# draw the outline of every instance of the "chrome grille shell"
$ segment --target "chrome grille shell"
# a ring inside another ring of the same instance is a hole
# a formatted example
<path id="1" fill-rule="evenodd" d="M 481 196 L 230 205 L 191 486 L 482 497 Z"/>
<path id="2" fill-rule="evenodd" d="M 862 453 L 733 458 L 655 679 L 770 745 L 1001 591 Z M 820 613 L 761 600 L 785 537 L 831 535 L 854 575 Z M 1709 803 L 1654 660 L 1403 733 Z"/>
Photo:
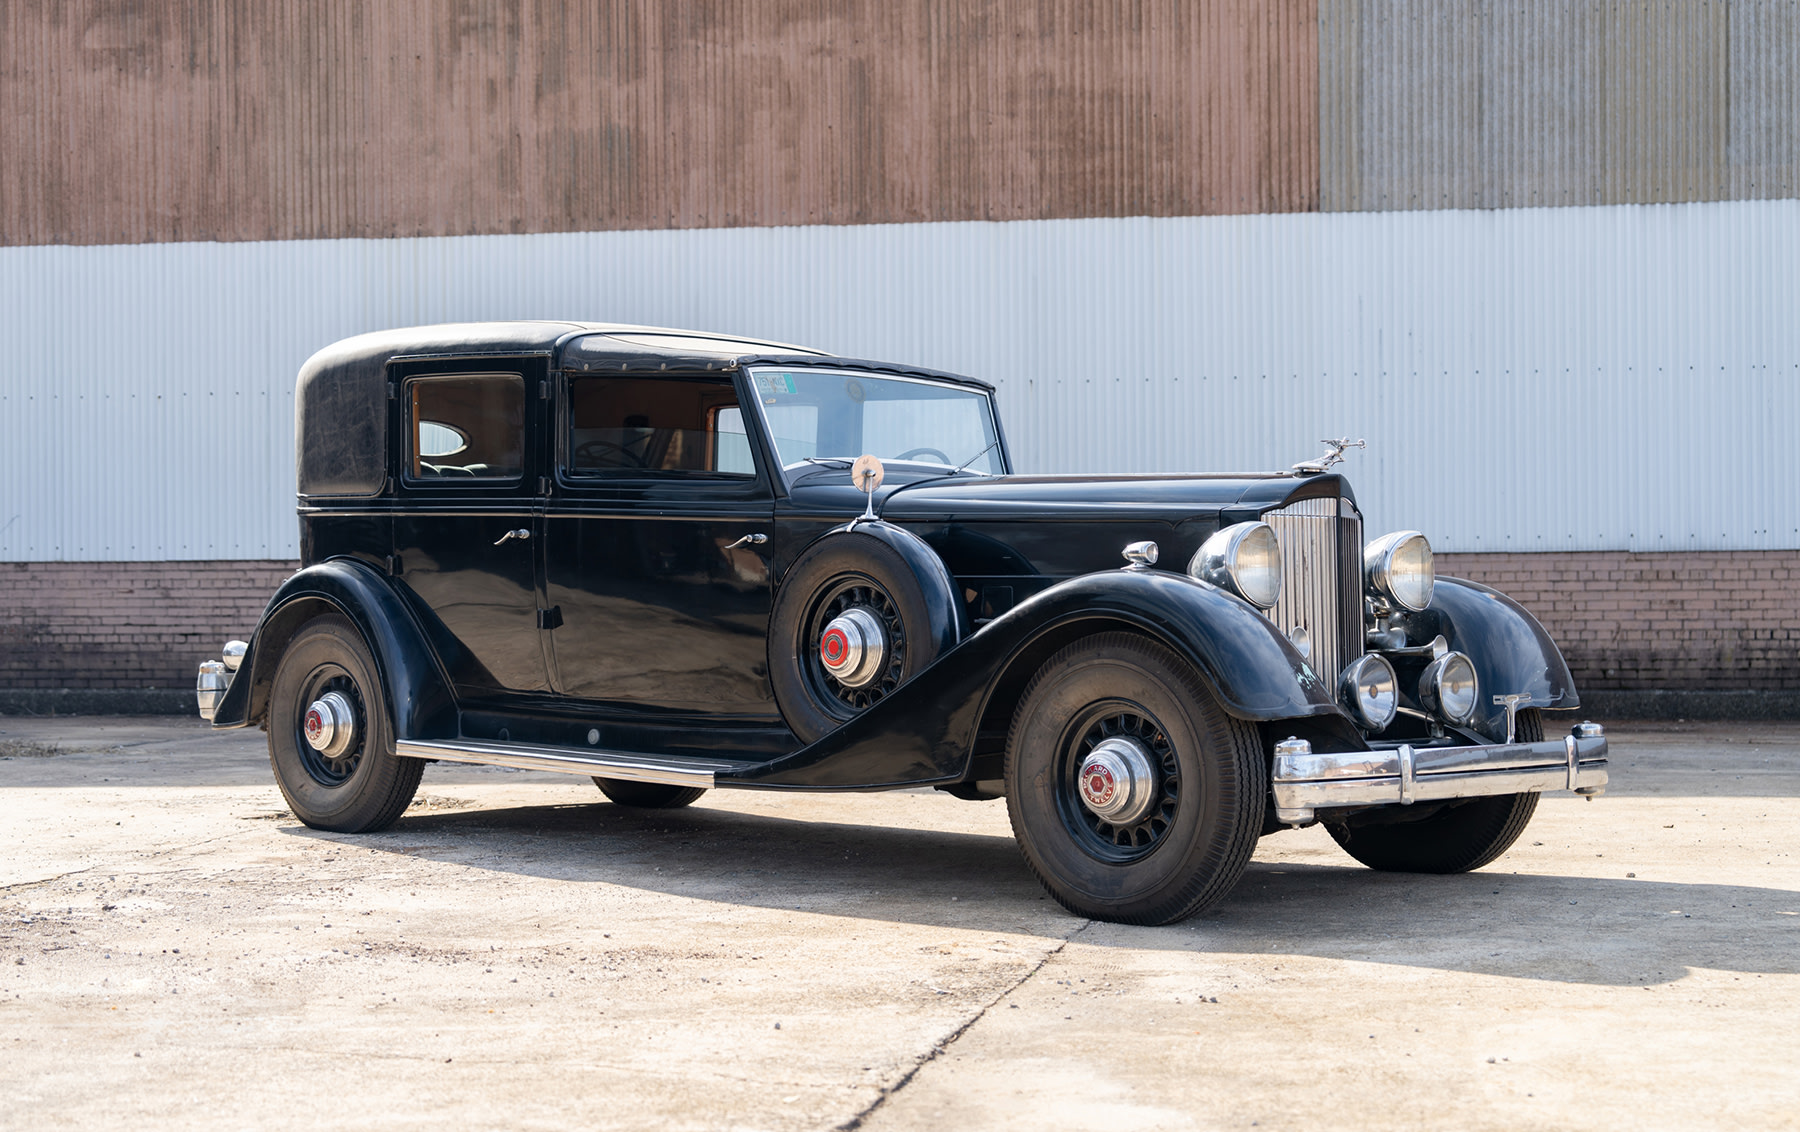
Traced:
<path id="1" fill-rule="evenodd" d="M 1311 641 L 1310 667 L 1331 688 L 1346 665 L 1363 653 L 1361 544 L 1362 528 L 1360 513 L 1349 499 L 1331 497 L 1302 500 L 1263 514 L 1262 519 L 1272 527 L 1280 541 L 1283 577 L 1279 598 L 1267 615 L 1285 636 L 1304 626 Z"/>

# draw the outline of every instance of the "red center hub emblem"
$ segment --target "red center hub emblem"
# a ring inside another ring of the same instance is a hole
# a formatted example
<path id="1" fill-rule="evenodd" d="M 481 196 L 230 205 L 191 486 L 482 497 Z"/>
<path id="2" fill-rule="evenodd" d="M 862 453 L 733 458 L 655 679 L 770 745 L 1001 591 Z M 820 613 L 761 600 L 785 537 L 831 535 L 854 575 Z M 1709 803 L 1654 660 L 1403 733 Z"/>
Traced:
<path id="1" fill-rule="evenodd" d="M 308 711 L 305 717 L 303 726 L 308 739 L 316 742 L 322 734 L 324 729 L 324 722 L 319 711 L 315 708 Z"/>
<path id="2" fill-rule="evenodd" d="M 1083 791 L 1089 801 L 1097 806 L 1104 806 L 1111 802 L 1117 788 L 1116 781 L 1110 769 L 1101 765 L 1089 767 L 1083 779 Z"/>
<path id="3" fill-rule="evenodd" d="M 825 633 L 821 642 L 821 656 L 827 664 L 835 665 L 843 660 L 848 650 L 847 636 L 841 629 L 833 628 Z"/>

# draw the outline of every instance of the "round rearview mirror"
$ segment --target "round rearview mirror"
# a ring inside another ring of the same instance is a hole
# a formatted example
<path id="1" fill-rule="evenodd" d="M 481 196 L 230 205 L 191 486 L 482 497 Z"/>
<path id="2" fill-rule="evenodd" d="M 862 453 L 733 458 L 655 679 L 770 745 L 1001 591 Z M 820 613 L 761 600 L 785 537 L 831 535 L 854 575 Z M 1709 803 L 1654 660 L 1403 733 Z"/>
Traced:
<path id="1" fill-rule="evenodd" d="M 872 454 L 864 454 L 855 460 L 851 469 L 852 481 L 859 490 L 871 496 L 884 480 L 884 467 L 879 458 Z"/>

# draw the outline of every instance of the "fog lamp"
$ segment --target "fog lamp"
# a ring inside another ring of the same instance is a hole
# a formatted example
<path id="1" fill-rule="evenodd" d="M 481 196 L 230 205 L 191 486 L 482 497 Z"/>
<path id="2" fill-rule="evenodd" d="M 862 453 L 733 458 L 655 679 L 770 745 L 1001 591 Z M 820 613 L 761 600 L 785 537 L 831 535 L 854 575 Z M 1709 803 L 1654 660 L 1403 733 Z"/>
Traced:
<path id="1" fill-rule="evenodd" d="M 1421 674 L 1418 689 L 1419 701 L 1430 711 L 1453 724 L 1466 724 L 1471 717 L 1479 700 L 1477 674 L 1470 658 L 1459 652 L 1449 652 L 1433 660 Z"/>
<path id="2" fill-rule="evenodd" d="M 1393 720 L 1397 709 L 1397 679 L 1391 664 L 1379 655 L 1365 654 L 1352 662 L 1344 669 L 1339 681 L 1339 699 L 1359 727 L 1370 732 L 1380 732 Z"/>

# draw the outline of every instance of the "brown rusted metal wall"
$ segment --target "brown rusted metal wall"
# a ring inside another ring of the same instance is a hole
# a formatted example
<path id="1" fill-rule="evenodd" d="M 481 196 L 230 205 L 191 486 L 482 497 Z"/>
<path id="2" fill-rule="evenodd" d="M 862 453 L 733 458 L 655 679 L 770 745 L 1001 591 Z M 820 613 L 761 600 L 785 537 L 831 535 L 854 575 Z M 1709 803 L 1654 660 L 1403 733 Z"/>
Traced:
<path id="1" fill-rule="evenodd" d="M 1774 0 L 1320 0 L 1321 202 L 1326 211 L 1627 204 L 1794 197 L 1800 188 L 1800 1 Z"/>
<path id="2" fill-rule="evenodd" d="M 732 0 L 710 2 L 532 0 L 279 3 L 6 0 L 0 17 L 0 244 L 78 244 L 1259 212 L 1317 207 L 1316 0 L 1166 0 L 1097 4 L 1065 0 L 1005 4 L 947 0 Z"/>

